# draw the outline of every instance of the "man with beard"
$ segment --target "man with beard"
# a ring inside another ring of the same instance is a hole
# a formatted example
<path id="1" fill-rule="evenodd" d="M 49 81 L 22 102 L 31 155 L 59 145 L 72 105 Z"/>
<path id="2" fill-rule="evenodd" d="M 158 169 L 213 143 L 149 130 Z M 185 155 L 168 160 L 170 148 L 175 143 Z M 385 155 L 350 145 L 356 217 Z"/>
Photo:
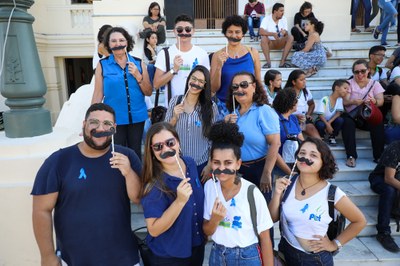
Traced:
<path id="1" fill-rule="evenodd" d="M 280 3 L 275 3 L 273 6 L 271 15 L 265 17 L 262 21 L 260 26 L 259 33 L 262 37 L 261 41 L 261 45 L 262 51 L 265 57 L 267 62 L 263 66 L 263 68 L 271 68 L 270 49 L 283 49 L 281 60 L 279 66 L 280 68 L 285 67 L 296 67 L 288 63 L 284 63 L 289 53 L 292 48 L 293 42 L 293 36 L 288 34 L 288 29 L 287 20 L 284 16 L 284 5 Z"/>
<path id="2" fill-rule="evenodd" d="M 140 181 L 138 175 L 141 171 L 141 163 L 136 154 L 130 149 L 117 145 L 111 149 L 111 135 L 115 133 L 115 113 L 111 107 L 102 103 L 97 103 L 89 107 L 83 122 L 83 130 L 84 141 L 53 153 L 44 163 L 38 171 L 31 194 L 33 195 L 33 228 L 41 256 L 41 265 L 61 265 L 62 261 L 70 265 L 139 265 L 138 248 L 131 232 L 130 200 L 135 203 L 139 203 Z M 54 209 L 54 224 L 56 239 L 56 248 L 54 248 L 52 227 L 53 223 L 52 215 Z"/>
<path id="3" fill-rule="evenodd" d="M 191 70 L 198 65 L 204 65 L 209 71 L 210 65 L 208 53 L 201 48 L 192 44 L 191 42 L 194 31 L 194 22 L 192 18 L 187 15 L 183 14 L 175 17 L 175 22 L 174 33 L 177 39 L 177 43 L 168 48 L 164 48 L 157 56 L 157 59 L 155 64 L 156 70 L 153 84 L 156 89 L 168 84 L 165 97 L 165 107 L 169 106 L 169 100 L 175 96 L 184 94 L 185 82 Z"/>

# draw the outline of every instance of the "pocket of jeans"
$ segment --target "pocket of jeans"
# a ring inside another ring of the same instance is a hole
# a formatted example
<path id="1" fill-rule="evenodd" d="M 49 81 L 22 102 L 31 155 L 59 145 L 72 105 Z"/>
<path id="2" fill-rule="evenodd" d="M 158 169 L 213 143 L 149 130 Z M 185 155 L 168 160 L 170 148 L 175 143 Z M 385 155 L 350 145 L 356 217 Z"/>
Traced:
<path id="1" fill-rule="evenodd" d="M 259 260 L 259 254 L 257 248 L 254 246 L 250 248 L 247 248 L 241 249 L 240 256 L 241 259 L 248 260 Z"/>

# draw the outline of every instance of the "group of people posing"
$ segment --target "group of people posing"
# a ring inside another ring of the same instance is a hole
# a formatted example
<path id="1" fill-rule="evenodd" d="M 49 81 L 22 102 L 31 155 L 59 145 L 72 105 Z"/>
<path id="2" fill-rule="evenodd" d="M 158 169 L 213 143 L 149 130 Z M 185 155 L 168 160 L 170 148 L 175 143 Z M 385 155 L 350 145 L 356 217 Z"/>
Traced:
<path id="1" fill-rule="evenodd" d="M 383 90 L 379 82 L 370 81 L 367 61 L 359 60 L 353 64 L 354 77 L 350 80 L 336 80 L 332 87 L 332 94 L 322 99 L 316 110 L 311 91 L 306 88 L 307 71 L 299 69 L 292 71 L 285 86 L 281 90 L 282 76 L 277 70 L 268 70 L 262 81 L 258 51 L 242 44 L 242 40 L 247 31 L 247 22 L 240 16 L 228 16 L 222 24 L 222 33 L 227 37 L 227 45 L 210 56 L 202 49 L 190 43 L 195 32 L 193 18 L 182 14 L 175 19 L 176 44 L 159 52 L 155 59 L 154 81 L 150 79 L 146 64 L 140 59 L 129 54 L 133 47 L 132 38 L 124 28 L 112 27 L 104 34 L 103 47 L 110 54 L 97 62 L 95 74 L 95 88 L 91 105 L 87 111 L 82 125 L 83 141 L 70 147 L 59 150 L 47 159 L 38 172 L 33 189 L 33 227 L 44 265 L 139 265 L 138 247 L 131 232 L 130 201 L 142 205 L 148 233 L 146 240 L 151 253 L 151 265 L 203 265 L 206 240 L 210 237 L 213 242 L 208 265 L 273 265 L 273 223 L 280 220 L 281 238 L 278 248 L 284 255 L 287 265 L 333 265 L 333 254 L 360 232 L 366 224 L 365 217 L 339 187 L 334 194 L 334 208 L 345 216 L 349 223 L 345 230 L 331 240 L 326 234 L 332 218 L 329 213 L 328 194 L 337 166 L 330 148 L 322 139 L 326 135 L 331 145 L 335 145 L 335 137 L 343 124 L 343 136 L 348 157 L 347 164 L 354 168 L 357 157 L 355 145 L 355 126 L 343 113 L 364 100 L 379 105 L 383 105 Z M 165 103 L 168 107 L 164 122 L 155 123 L 147 130 L 143 156 L 141 142 L 145 121 L 148 115 L 144 97 L 151 95 L 153 87 L 158 89 L 165 85 Z M 379 138 L 373 141 L 374 158 L 378 160 L 383 150 Z M 158 10 L 160 6 L 154 5 L 149 8 L 149 17 Z M 372 134 L 378 134 L 383 127 L 369 129 Z M 56 235 L 56 247 L 53 242 L 52 231 L 53 222 Z M 315 122 L 312 117 L 315 112 L 319 118 Z M 363 100 L 364 90 L 369 95 Z"/>

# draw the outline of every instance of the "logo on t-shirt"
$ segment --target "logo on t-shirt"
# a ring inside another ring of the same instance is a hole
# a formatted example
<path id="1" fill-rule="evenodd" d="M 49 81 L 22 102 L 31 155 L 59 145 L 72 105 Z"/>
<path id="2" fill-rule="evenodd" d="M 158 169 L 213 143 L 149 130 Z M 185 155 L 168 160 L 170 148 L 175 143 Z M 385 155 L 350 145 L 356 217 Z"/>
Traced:
<path id="1" fill-rule="evenodd" d="M 83 167 L 82 169 L 81 167 L 80 172 L 80 176 L 79 174 L 78 179 L 85 179 L 86 181 L 87 176 Z"/>

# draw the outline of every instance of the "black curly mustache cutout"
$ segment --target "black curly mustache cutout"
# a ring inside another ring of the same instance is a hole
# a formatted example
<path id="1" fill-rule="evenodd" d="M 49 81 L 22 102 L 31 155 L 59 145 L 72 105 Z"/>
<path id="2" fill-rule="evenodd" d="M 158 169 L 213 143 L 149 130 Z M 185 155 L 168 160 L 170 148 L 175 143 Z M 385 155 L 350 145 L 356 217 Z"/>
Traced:
<path id="1" fill-rule="evenodd" d="M 115 134 L 115 128 L 113 127 L 111 127 L 109 131 L 107 131 L 97 132 L 96 129 L 91 130 L 90 132 L 92 136 L 96 138 L 107 137 L 112 135 Z"/>
<path id="2" fill-rule="evenodd" d="M 180 33 L 176 35 L 180 36 L 178 37 L 191 37 L 192 35 L 193 34 L 188 34 Z"/>
<path id="3" fill-rule="evenodd" d="M 305 162 L 308 166 L 310 166 L 315 162 L 308 160 L 310 159 L 308 159 L 304 157 L 297 157 L 297 161 L 301 162 Z"/>
<path id="4" fill-rule="evenodd" d="M 122 45 L 118 46 L 115 47 L 109 49 L 113 51 L 118 50 L 124 49 L 127 47 L 125 45 Z"/>
<path id="5" fill-rule="evenodd" d="M 202 90 L 204 88 L 194 83 L 190 83 L 190 86 L 199 90 Z"/>
<path id="6" fill-rule="evenodd" d="M 160 156 L 162 159 L 166 159 L 166 158 L 175 156 L 176 152 L 175 150 L 171 150 L 169 151 L 168 151 L 164 153 L 160 154 Z"/>
<path id="7" fill-rule="evenodd" d="M 219 175 L 223 173 L 223 174 L 232 175 L 236 173 L 236 171 L 234 170 L 229 169 L 225 168 L 226 169 L 220 170 L 219 168 L 217 169 L 216 169 L 212 172 L 216 175 Z"/>
<path id="8" fill-rule="evenodd" d="M 242 40 L 240 39 L 229 37 L 227 37 L 228 40 L 234 42 L 239 42 Z"/>

